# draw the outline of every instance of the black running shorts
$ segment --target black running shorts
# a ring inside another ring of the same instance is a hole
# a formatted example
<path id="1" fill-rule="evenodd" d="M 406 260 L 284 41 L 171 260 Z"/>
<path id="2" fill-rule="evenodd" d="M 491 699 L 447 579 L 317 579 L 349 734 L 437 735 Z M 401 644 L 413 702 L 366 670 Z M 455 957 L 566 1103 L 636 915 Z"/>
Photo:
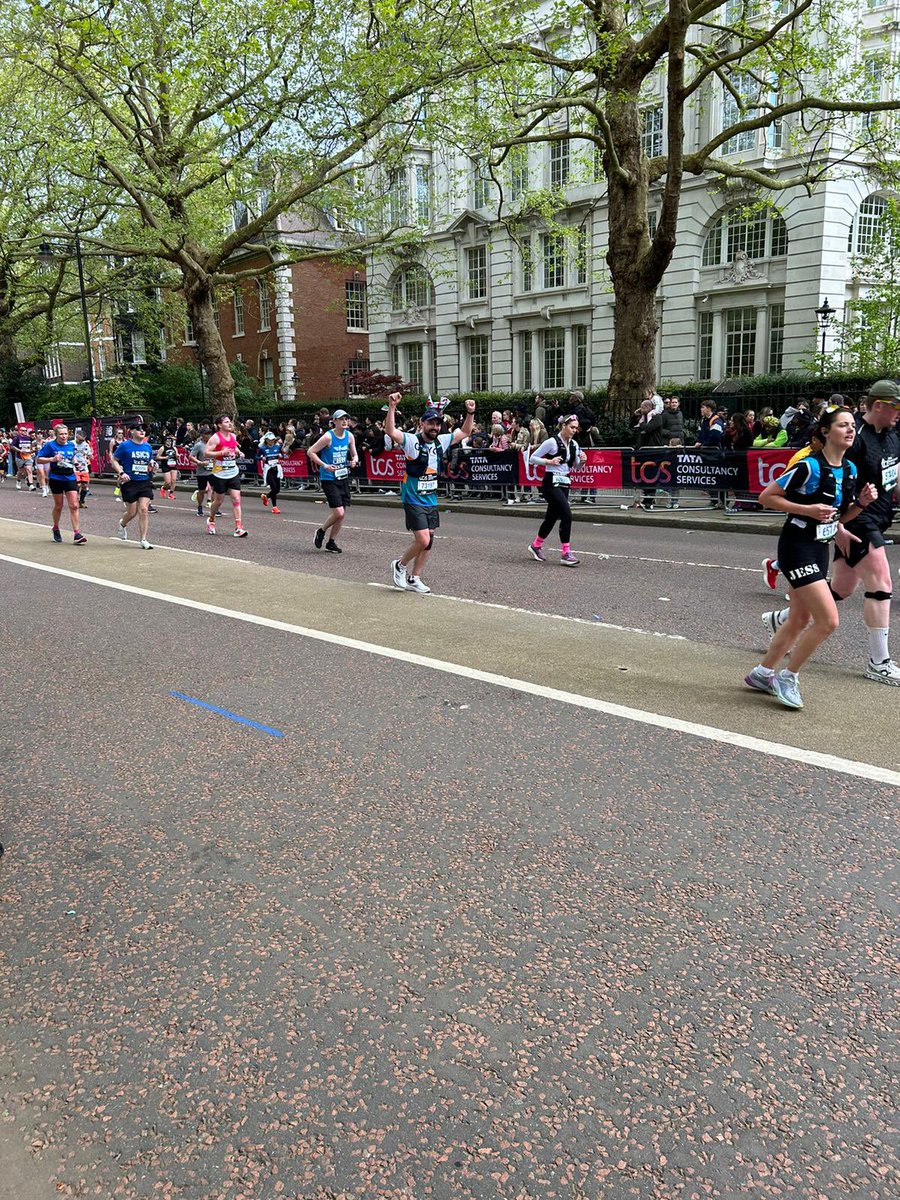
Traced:
<path id="1" fill-rule="evenodd" d="M 410 531 L 428 530 L 433 531 L 439 528 L 440 520 L 437 506 L 424 506 L 405 503 L 404 508 L 406 516 L 406 528 Z"/>
<path id="2" fill-rule="evenodd" d="M 72 491 L 77 491 L 79 486 L 77 480 L 74 476 L 65 480 L 50 478 L 48 480 L 48 484 L 50 491 L 53 495 L 60 495 Z"/>
<path id="3" fill-rule="evenodd" d="M 328 480 L 319 478 L 328 506 L 332 509 L 349 506 L 350 502 L 350 493 L 349 480 L 345 479 L 337 480 Z"/>
<path id="4" fill-rule="evenodd" d="M 151 482 L 147 480 L 132 480 L 121 483 L 121 497 L 126 504 L 131 504 L 136 502 L 139 498 L 153 499 L 153 486 Z"/>
<path id="5" fill-rule="evenodd" d="M 213 475 L 208 478 L 214 492 L 219 495 L 225 495 L 230 491 L 235 491 L 240 492 L 240 476 L 236 475 L 232 477 L 223 479 L 216 475 Z"/>
<path id="6" fill-rule="evenodd" d="M 830 543 L 818 542 L 809 537 L 796 537 L 783 532 L 779 539 L 777 552 L 778 566 L 792 588 L 798 588 L 817 582 L 827 580 Z"/>

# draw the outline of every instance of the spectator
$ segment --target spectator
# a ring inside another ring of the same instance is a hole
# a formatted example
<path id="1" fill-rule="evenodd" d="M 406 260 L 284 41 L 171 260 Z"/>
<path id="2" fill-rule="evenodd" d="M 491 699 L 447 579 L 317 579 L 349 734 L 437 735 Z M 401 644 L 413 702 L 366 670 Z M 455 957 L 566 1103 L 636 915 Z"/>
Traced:
<path id="1" fill-rule="evenodd" d="M 746 450 L 752 447 L 753 439 L 753 432 L 747 421 L 746 414 L 736 411 L 729 419 L 725 432 L 725 447 L 730 450 Z"/>
<path id="2" fill-rule="evenodd" d="M 724 441 L 724 429 L 722 421 L 717 411 L 717 407 L 714 401 L 707 399 L 702 402 L 700 406 L 701 421 L 697 436 L 695 447 L 710 453 L 721 451 Z M 709 491 L 710 501 L 710 507 L 716 509 L 724 504 L 725 495 L 723 490 Z"/>
<path id="3" fill-rule="evenodd" d="M 788 440 L 787 430 L 781 427 L 779 419 L 771 413 L 761 418 L 762 430 L 759 436 L 755 438 L 752 444 L 753 449 L 765 449 L 780 448 L 786 445 Z"/>
<path id="4" fill-rule="evenodd" d="M 640 449 L 661 447 L 664 445 L 663 420 L 661 413 L 657 411 L 655 401 L 649 397 L 644 400 L 635 414 L 636 418 L 633 428 L 635 449 Z M 643 490 L 643 501 L 640 502 L 645 511 L 653 511 L 657 489 L 646 487 Z"/>
<path id="5" fill-rule="evenodd" d="M 502 423 L 495 423 L 492 427 L 492 432 L 491 440 L 487 448 L 492 451 L 499 452 L 505 451 L 509 449 L 509 438 L 504 429 Z"/>
<path id="6" fill-rule="evenodd" d="M 664 442 L 669 443 L 676 439 L 679 443 L 683 442 L 684 434 L 684 416 L 680 406 L 680 397 L 673 396 L 664 401 L 664 409 L 661 417 Z"/>

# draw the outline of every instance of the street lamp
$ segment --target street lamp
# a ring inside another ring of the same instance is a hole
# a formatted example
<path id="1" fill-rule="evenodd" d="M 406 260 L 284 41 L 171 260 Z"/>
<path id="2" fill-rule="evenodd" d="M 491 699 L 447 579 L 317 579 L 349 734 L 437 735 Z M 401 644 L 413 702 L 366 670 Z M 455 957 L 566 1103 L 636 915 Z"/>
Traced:
<path id="1" fill-rule="evenodd" d="M 96 396 L 91 337 L 84 274 L 80 237 L 76 234 L 74 241 L 84 333 L 85 345 L 87 356 L 87 371 L 92 419 L 96 419 Z M 54 247 L 49 243 L 43 243 L 40 247 L 39 260 L 46 263 L 55 256 Z"/>
<path id="2" fill-rule="evenodd" d="M 818 325 L 822 332 L 821 354 L 823 371 L 824 370 L 826 338 L 827 332 L 833 317 L 836 315 L 836 310 L 830 306 L 826 297 L 823 304 L 815 310 Z"/>

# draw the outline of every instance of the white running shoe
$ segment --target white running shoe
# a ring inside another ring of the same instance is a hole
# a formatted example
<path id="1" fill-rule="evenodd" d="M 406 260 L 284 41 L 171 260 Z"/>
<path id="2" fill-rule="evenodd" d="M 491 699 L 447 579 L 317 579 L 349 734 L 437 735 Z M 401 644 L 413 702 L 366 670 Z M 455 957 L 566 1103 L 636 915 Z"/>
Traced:
<path id="1" fill-rule="evenodd" d="M 145 539 L 141 539 L 140 545 L 143 550 L 151 550 L 154 548 L 150 542 Z"/>
<path id="2" fill-rule="evenodd" d="M 900 667 L 890 658 L 879 664 L 875 664 L 869 659 L 865 672 L 865 677 L 870 680 L 894 686 L 900 686 Z"/>
<path id="3" fill-rule="evenodd" d="M 210 535 L 216 535 L 216 529 L 214 521 L 210 518 L 207 518 L 207 533 Z"/>
<path id="4" fill-rule="evenodd" d="M 784 610 L 765 611 L 761 616 L 761 620 L 770 637 L 773 637 L 777 631 L 787 618 L 781 615 Z"/>
<path id="5" fill-rule="evenodd" d="M 393 586 L 400 590 L 407 591 L 407 576 L 405 567 L 401 565 L 400 560 L 393 560 L 391 564 L 392 580 Z"/>
<path id="6" fill-rule="evenodd" d="M 48 486 L 44 486 L 42 489 L 42 498 L 47 498 L 50 494 L 50 490 Z"/>
<path id="7" fill-rule="evenodd" d="M 199 501 L 199 491 L 195 490 L 191 495 L 191 500 L 192 504 L 197 505 Z"/>
<path id="8" fill-rule="evenodd" d="M 128 539 L 127 530 L 125 526 L 120 521 L 117 528 L 116 535 L 120 540 L 127 541 Z"/>
<path id="9" fill-rule="evenodd" d="M 421 594 L 430 594 L 431 590 L 421 579 L 415 576 L 409 576 L 407 579 L 407 590 L 411 590 Z"/>
<path id="10" fill-rule="evenodd" d="M 20 481 L 16 481 L 15 488 L 16 486 L 16 490 L 22 490 L 22 486 Z"/>

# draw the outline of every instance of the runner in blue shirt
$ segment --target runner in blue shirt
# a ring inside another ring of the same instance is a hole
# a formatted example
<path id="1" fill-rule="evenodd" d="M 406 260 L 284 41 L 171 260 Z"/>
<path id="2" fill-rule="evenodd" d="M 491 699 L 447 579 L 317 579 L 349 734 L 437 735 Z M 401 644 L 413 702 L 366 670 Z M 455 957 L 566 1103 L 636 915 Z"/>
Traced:
<path id="1" fill-rule="evenodd" d="M 431 407 L 424 412 L 415 435 L 396 430 L 395 413 L 403 394 L 397 392 L 390 394 L 384 432 L 394 443 L 403 448 L 406 461 L 406 471 L 401 488 L 401 496 L 406 516 L 406 525 L 413 535 L 413 541 L 403 556 L 391 564 L 393 585 L 400 590 L 409 590 L 424 594 L 431 590 L 420 578 L 434 539 L 434 532 L 439 526 L 437 490 L 442 463 L 449 449 L 471 435 L 474 423 L 475 401 L 470 399 L 465 400 L 466 416 L 464 422 L 453 433 L 441 434 L 443 416 L 441 410 Z"/>
<path id="2" fill-rule="evenodd" d="M 284 448 L 273 430 L 268 430 L 260 441 L 258 451 L 258 459 L 261 469 L 263 486 L 265 490 L 261 497 L 264 506 L 272 505 L 271 511 L 275 514 L 279 514 L 280 510 L 277 506 L 277 502 L 280 491 L 283 472 L 280 463 Z"/>
<path id="3" fill-rule="evenodd" d="M 354 435 L 348 430 L 349 414 L 342 408 L 334 412 L 332 419 L 333 426 L 311 445 L 308 451 L 308 457 L 319 469 L 320 482 L 330 510 L 329 519 L 315 532 L 314 543 L 318 550 L 324 548 L 327 552 L 338 554 L 342 552 L 336 540 L 345 516 L 346 507 L 350 504 L 350 492 L 349 483 L 350 471 L 359 463 Z"/>
<path id="4" fill-rule="evenodd" d="M 79 529 L 78 485 L 75 470 L 76 447 L 74 441 L 70 440 L 68 427 L 59 423 L 54 430 L 55 437 L 43 445 L 37 457 L 48 471 L 48 483 L 53 500 L 53 513 L 52 536 L 54 542 L 61 543 L 63 539 L 59 527 L 59 521 L 63 506 L 64 498 L 68 506 L 75 544 L 82 545 L 88 541 Z"/>
<path id="5" fill-rule="evenodd" d="M 136 421 L 131 427 L 129 439 L 121 442 L 116 448 L 110 461 L 119 482 L 126 511 L 118 526 L 117 535 L 123 541 L 127 540 L 127 526 L 137 515 L 139 526 L 141 548 L 147 550 L 153 548 L 148 538 L 150 504 L 153 498 L 153 487 L 152 482 L 155 465 L 154 450 L 147 440 L 143 424 Z"/>

